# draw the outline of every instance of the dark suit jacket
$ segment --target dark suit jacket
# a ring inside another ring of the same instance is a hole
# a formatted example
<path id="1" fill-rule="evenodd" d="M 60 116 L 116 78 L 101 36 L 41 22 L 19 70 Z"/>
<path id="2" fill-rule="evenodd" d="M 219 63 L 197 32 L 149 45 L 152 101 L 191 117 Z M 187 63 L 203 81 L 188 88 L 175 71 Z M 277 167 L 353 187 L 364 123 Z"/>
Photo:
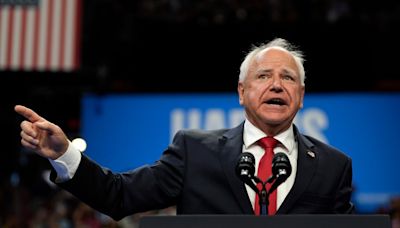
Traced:
<path id="1" fill-rule="evenodd" d="M 85 203 L 117 220 L 134 213 L 176 205 L 178 214 L 253 214 L 252 207 L 244 185 L 235 174 L 235 167 L 243 146 L 243 123 L 236 128 L 212 131 L 186 130 L 178 131 L 172 143 L 164 152 L 159 161 L 152 165 L 147 165 L 126 173 L 116 174 L 100 166 L 86 156 L 82 156 L 82 159 L 74 178 L 59 185 L 73 194 Z M 295 126 L 295 138 L 298 143 L 298 157 L 297 172 L 294 185 L 277 212 L 279 214 L 339 213 L 353 213 L 353 207 L 350 201 L 352 189 L 352 163 L 349 157 L 337 150 L 313 138 L 300 134 Z M 314 153 L 314 157 L 309 155 L 309 151 Z M 55 177 L 54 171 L 52 177 L 53 181 Z"/>

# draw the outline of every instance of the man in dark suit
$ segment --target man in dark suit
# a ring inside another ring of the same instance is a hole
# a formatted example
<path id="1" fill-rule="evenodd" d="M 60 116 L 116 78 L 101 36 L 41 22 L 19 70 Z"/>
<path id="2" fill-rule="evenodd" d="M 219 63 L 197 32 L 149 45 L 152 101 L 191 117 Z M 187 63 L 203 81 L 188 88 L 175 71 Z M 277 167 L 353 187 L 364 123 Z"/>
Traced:
<path id="1" fill-rule="evenodd" d="M 126 173 L 114 173 L 100 166 L 74 148 L 61 129 L 26 107 L 17 105 L 14 110 L 28 119 L 21 123 L 21 144 L 49 160 L 54 168 L 51 177 L 54 182 L 94 208 L 118 220 L 133 213 L 177 205 L 177 214 L 253 214 L 256 194 L 235 175 L 235 168 L 239 155 L 243 152 L 249 152 L 253 154 L 258 164 L 265 151 L 258 144 L 259 140 L 267 136 L 275 138 L 279 144 L 273 149 L 274 153 L 281 152 L 286 153 L 294 169 L 288 179 L 278 187 L 276 201 L 273 205 L 277 210 L 276 214 L 337 213 L 353 213 L 353 207 L 350 201 L 352 190 L 352 160 L 342 152 L 311 137 L 302 135 L 293 123 L 294 117 L 303 104 L 305 85 L 305 77 L 302 54 L 284 39 L 279 38 L 255 48 L 249 52 L 241 65 L 238 86 L 239 101 L 245 110 L 246 120 L 235 128 L 210 131 L 192 130 L 181 130 L 175 136 L 173 142 L 164 152 L 159 161 L 152 165 L 146 165 Z"/>

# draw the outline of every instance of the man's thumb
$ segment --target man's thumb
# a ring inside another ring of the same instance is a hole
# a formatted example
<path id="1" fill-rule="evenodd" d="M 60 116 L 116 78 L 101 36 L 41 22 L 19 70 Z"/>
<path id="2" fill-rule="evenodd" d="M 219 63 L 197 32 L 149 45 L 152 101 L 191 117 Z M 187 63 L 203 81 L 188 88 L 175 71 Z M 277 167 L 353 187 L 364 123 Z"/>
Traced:
<path id="1" fill-rule="evenodd" d="M 44 130 L 50 132 L 48 133 L 52 133 L 55 130 L 52 127 L 53 124 L 49 123 L 51 122 L 45 121 L 40 121 L 33 123 L 34 126 L 41 130 Z"/>

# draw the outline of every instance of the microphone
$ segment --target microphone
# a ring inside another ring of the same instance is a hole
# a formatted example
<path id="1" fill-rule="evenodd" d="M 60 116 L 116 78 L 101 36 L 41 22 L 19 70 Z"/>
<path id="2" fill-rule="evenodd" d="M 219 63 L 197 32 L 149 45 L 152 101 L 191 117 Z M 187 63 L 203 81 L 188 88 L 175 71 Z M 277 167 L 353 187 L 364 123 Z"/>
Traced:
<path id="1" fill-rule="evenodd" d="M 235 171 L 240 180 L 252 188 L 256 193 L 259 197 L 260 209 L 260 214 L 267 215 L 268 213 L 268 205 L 269 203 L 268 198 L 271 193 L 282 183 L 290 176 L 292 169 L 289 159 L 285 153 L 280 152 L 275 154 L 272 163 L 272 174 L 266 182 L 262 181 L 259 177 L 255 176 L 255 159 L 254 155 L 248 152 L 243 152 L 239 157 L 236 167 Z M 267 183 L 272 183 L 272 184 L 268 192 L 266 186 Z M 256 185 L 256 183 L 262 184 L 262 189 L 259 190 Z"/>
<path id="2" fill-rule="evenodd" d="M 286 154 L 282 152 L 278 152 L 280 153 L 276 153 L 273 159 L 272 164 L 272 179 L 268 182 L 275 180 L 269 190 L 269 194 L 273 192 L 280 184 L 287 180 L 287 179 L 290 175 L 292 171 L 292 167 L 291 166 L 290 161 Z"/>
<path id="3" fill-rule="evenodd" d="M 248 152 L 243 152 L 239 157 L 236 167 L 236 174 L 239 178 L 242 181 L 248 185 L 256 192 L 258 192 L 258 190 L 256 186 L 253 181 L 254 178 L 256 182 L 258 182 L 258 178 L 254 176 L 255 170 L 255 159 L 254 155 Z"/>

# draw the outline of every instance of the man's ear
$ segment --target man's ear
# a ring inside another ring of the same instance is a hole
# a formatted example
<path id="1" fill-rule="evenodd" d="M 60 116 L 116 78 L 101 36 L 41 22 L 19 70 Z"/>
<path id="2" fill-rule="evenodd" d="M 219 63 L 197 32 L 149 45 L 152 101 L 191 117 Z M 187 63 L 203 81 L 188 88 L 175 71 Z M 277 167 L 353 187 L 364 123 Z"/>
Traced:
<path id="1" fill-rule="evenodd" d="M 302 86 L 301 96 L 300 109 L 304 108 L 303 107 L 303 104 L 305 92 L 305 86 Z"/>
<path id="2" fill-rule="evenodd" d="M 238 84 L 237 89 L 239 97 L 239 101 L 240 105 L 243 105 L 244 101 L 244 87 L 243 82 L 239 81 Z"/>

